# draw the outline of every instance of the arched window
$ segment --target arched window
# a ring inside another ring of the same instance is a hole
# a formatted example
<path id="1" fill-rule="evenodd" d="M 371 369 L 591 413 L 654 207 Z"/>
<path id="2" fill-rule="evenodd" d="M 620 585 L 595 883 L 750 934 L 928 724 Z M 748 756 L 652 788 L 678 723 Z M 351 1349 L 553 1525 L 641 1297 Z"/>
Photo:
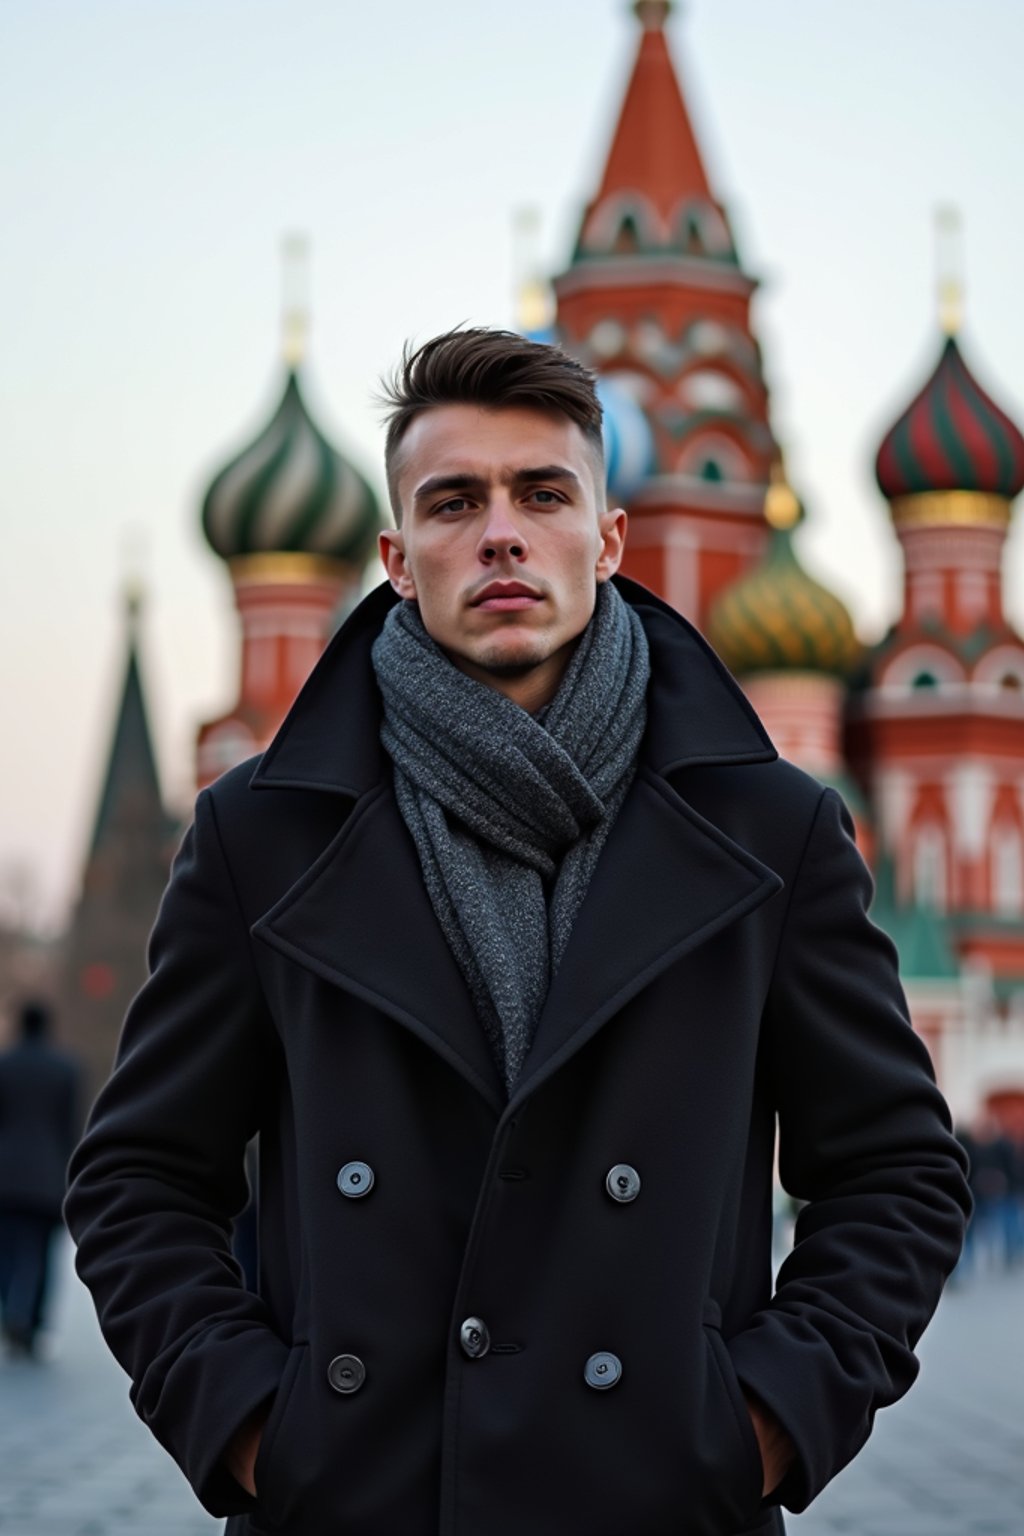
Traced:
<path id="1" fill-rule="evenodd" d="M 912 679 L 911 684 L 912 689 L 916 690 L 927 689 L 933 689 L 938 687 L 938 680 L 934 673 L 924 670 L 915 675 Z"/>
<path id="2" fill-rule="evenodd" d="M 914 893 L 916 904 L 942 912 L 947 909 L 947 879 L 946 840 L 941 828 L 934 824 L 925 824 L 918 829 L 914 847 Z"/>
<path id="3" fill-rule="evenodd" d="M 612 248 L 615 254 L 624 255 L 632 254 L 641 249 L 642 243 L 640 231 L 636 217 L 632 213 L 628 213 L 623 216 L 613 241 Z"/>
<path id="4" fill-rule="evenodd" d="M 701 200 L 685 200 L 669 221 L 686 254 L 697 256 L 725 257 L 735 260 L 735 254 L 729 229 L 719 209 L 711 203 Z"/>
<path id="5" fill-rule="evenodd" d="M 1004 823 L 994 828 L 991 847 L 992 867 L 992 891 L 993 907 L 998 914 L 1006 916 L 1019 916 L 1024 905 L 1024 861 L 1019 830 L 1012 824 Z"/>

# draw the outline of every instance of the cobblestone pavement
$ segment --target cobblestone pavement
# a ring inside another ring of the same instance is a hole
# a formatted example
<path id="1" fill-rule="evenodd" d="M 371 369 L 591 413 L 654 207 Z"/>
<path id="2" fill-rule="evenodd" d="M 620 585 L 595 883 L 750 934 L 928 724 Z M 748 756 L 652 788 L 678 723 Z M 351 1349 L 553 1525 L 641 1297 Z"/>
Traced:
<path id="1" fill-rule="evenodd" d="M 788 1536 L 1024 1536 L 1024 1272 L 1006 1276 L 981 1275 L 961 1288 L 949 1288 L 918 1350 L 922 1364 L 919 1379 L 906 1399 L 879 1414 L 871 1440 L 857 1459 L 826 1488 L 804 1516 L 787 1516 Z"/>
<path id="2" fill-rule="evenodd" d="M 70 1242 L 64 1242 L 55 1278 L 52 1338 L 45 1339 L 42 1363 L 0 1359 L 0 1536 L 212 1536 L 223 1531 L 223 1523 L 207 1516 L 176 1466 L 137 1417 L 128 1400 L 128 1382 L 101 1340 L 89 1297 L 72 1272 Z"/>
<path id="3" fill-rule="evenodd" d="M 907 1400 L 880 1415 L 873 1438 L 857 1461 L 835 1480 L 803 1517 L 786 1517 L 789 1536 L 1024 1536 L 1024 1273 L 1009 1277 L 981 1276 L 963 1289 L 949 1291 L 921 1347 L 922 1375 Z M 206 1517 L 172 1460 L 156 1445 L 127 1402 L 127 1382 L 101 1342 L 88 1298 L 72 1274 L 69 1245 L 64 1245 L 59 1268 L 52 1338 L 43 1364 L 0 1361 L 0 1536 L 215 1536 L 223 1525 Z"/>

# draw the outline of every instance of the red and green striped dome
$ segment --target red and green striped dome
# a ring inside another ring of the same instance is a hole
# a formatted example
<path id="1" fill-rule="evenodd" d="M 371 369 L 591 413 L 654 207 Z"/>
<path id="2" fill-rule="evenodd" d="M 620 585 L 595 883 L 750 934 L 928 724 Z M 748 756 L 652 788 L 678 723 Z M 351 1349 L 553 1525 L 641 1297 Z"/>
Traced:
<path id="1" fill-rule="evenodd" d="M 875 472 L 882 493 L 891 501 L 907 496 L 948 491 L 972 491 L 1012 500 L 1024 487 L 1024 437 L 1011 419 L 984 392 L 966 366 L 954 336 L 946 339 L 937 367 L 927 383 L 885 437 L 876 457 Z"/>

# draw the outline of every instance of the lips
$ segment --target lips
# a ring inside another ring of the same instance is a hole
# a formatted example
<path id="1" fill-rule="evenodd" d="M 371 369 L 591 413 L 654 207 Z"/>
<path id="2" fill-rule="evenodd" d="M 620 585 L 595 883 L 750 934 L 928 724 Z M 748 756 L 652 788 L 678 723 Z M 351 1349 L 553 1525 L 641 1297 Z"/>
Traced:
<path id="1" fill-rule="evenodd" d="M 513 581 L 505 582 L 500 581 L 491 583 L 472 601 L 472 606 L 489 611 L 515 611 L 527 608 L 539 601 L 541 595 L 534 589 L 520 582 Z"/>

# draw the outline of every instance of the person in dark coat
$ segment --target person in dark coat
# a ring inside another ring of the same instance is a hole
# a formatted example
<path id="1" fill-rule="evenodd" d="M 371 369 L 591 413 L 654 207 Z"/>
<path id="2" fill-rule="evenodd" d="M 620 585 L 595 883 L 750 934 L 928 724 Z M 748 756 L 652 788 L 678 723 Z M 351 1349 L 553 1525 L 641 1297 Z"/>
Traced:
<path id="1" fill-rule="evenodd" d="M 44 1320 L 49 1284 L 52 1239 L 61 1222 L 67 1164 L 80 1127 L 78 1118 L 79 1070 L 76 1060 L 49 1042 L 50 1011 L 42 1002 L 30 1001 L 21 1006 L 18 1041 L 0 1054 L 0 1306 L 5 1344 L 11 1354 L 33 1355 Z"/>
<path id="2" fill-rule="evenodd" d="M 745 697 L 692 625 L 645 589 L 618 576 L 627 518 L 605 504 L 600 411 L 589 372 L 557 350 L 502 332 L 464 330 L 434 339 L 405 360 L 392 386 L 386 462 L 397 527 L 381 535 L 388 582 L 364 599 L 332 641 L 269 749 L 201 793 L 152 936 L 150 977 L 126 1019 L 115 1069 L 73 1160 L 66 1213 L 108 1343 L 131 1377 L 134 1406 L 232 1536 L 765 1536 L 781 1531 L 780 1505 L 800 1511 L 866 1442 L 876 1411 L 908 1390 L 917 1368 L 913 1351 L 960 1249 L 969 1194 L 925 1047 L 909 1023 L 891 943 L 866 917 L 871 885 L 839 796 L 780 759 Z M 259 1280 L 250 1290 L 229 1250 L 232 1219 L 245 1201 L 244 1147 L 259 1132 Z M 773 1293 L 771 1265 L 773 1158 L 777 1126 L 782 1183 L 804 1206 Z"/>

